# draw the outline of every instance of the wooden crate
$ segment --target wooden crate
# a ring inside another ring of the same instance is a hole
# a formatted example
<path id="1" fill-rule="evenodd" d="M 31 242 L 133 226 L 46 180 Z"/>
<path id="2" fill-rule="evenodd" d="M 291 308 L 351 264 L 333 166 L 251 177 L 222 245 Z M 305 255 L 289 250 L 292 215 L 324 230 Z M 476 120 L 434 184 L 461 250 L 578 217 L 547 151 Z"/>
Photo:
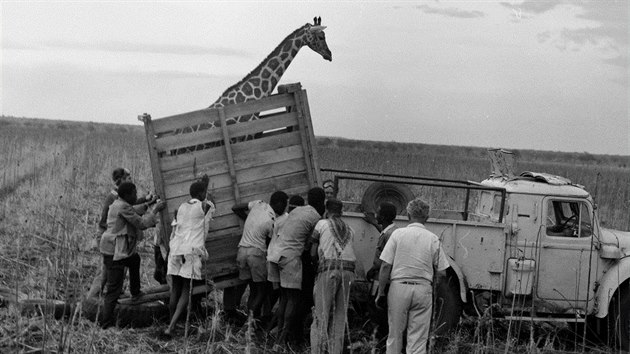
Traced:
<path id="1" fill-rule="evenodd" d="M 147 114 L 140 117 L 144 124 L 150 155 L 153 177 L 157 192 L 162 199 L 167 201 L 167 207 L 162 213 L 162 236 L 168 245 L 173 214 L 180 204 L 189 200 L 189 185 L 206 173 L 210 178 L 209 189 L 214 198 L 217 210 L 205 243 L 210 257 L 204 268 L 204 275 L 210 279 L 225 278 L 237 272 L 236 261 L 237 248 L 242 232 L 242 221 L 231 210 L 233 205 L 258 199 L 268 201 L 273 191 L 282 190 L 289 194 L 305 195 L 308 189 L 322 183 L 315 157 L 315 141 L 306 92 L 298 83 L 278 87 L 280 93 L 261 99 L 215 109 L 204 109 L 154 120 Z M 253 114 L 259 115 L 259 119 L 227 125 L 226 121 L 233 117 L 249 116 Z M 215 128 L 197 130 L 189 128 L 213 121 Z M 187 147 L 205 146 L 193 152 L 183 152 Z M 243 136 L 256 137 L 244 140 Z"/>

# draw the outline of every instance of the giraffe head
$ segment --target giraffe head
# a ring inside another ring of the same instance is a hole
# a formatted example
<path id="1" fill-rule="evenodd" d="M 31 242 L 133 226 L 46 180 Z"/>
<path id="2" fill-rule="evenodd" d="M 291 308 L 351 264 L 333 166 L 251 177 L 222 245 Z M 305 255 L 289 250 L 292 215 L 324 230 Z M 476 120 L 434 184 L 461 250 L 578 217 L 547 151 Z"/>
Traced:
<path id="1" fill-rule="evenodd" d="M 330 50 L 328 47 L 326 42 L 324 30 L 327 26 L 321 26 L 321 17 L 317 18 L 314 18 L 314 25 L 308 24 L 305 25 L 305 35 L 304 39 L 306 45 L 314 51 L 322 56 L 325 60 L 332 61 L 332 55 Z"/>

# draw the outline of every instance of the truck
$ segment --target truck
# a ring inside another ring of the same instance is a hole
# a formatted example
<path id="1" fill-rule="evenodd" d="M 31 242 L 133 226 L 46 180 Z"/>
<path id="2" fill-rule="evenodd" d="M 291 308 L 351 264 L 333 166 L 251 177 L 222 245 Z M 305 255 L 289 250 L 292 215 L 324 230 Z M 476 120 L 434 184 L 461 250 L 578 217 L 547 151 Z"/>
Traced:
<path id="1" fill-rule="evenodd" d="M 481 316 L 491 309 L 506 320 L 553 321 L 592 324 L 602 333 L 606 333 L 623 349 L 628 350 L 630 327 L 630 233 L 599 227 L 597 206 L 592 197 L 583 187 L 565 178 L 544 173 L 527 172 L 517 175 L 512 174 L 510 152 L 495 149 L 490 153 L 493 169 L 490 178 L 480 182 L 355 171 L 320 169 L 317 160 L 314 134 L 306 92 L 299 83 L 279 86 L 278 93 L 262 99 L 215 109 L 207 109 L 159 119 L 143 115 L 154 183 L 159 196 L 168 202 L 161 216 L 161 237 L 167 246 L 173 211 L 188 198 L 187 189 L 191 182 L 205 174 L 210 176 L 210 186 L 217 209 L 206 243 L 210 258 L 203 267 L 204 276 L 211 285 L 198 286 L 193 293 L 239 285 L 236 257 L 243 222 L 230 210 L 233 205 L 258 199 L 266 200 L 275 190 L 304 195 L 312 186 L 321 186 L 323 172 L 331 177 L 346 207 L 343 217 L 355 232 L 354 246 L 357 258 L 357 280 L 352 292 L 369 292 L 370 283 L 364 278 L 372 263 L 379 232 L 365 217 L 384 201 L 394 202 L 402 213 L 394 221 L 401 228 L 409 223 L 404 208 L 410 199 L 418 195 L 433 205 L 426 227 L 439 236 L 450 263 L 446 279 L 437 285 L 434 327 L 443 333 L 456 326 L 463 311 Z M 257 119 L 228 125 L 225 118 L 254 115 Z M 212 121 L 212 129 L 187 129 Z M 344 189 L 353 189 L 353 193 L 344 193 Z"/>
<path id="2" fill-rule="evenodd" d="M 376 229 L 365 222 L 365 212 L 373 211 L 381 201 L 390 201 L 403 209 L 409 197 L 415 195 L 445 208 L 432 208 L 426 227 L 438 236 L 451 265 L 447 272 L 447 278 L 436 290 L 436 329 L 448 330 L 458 322 L 463 311 L 473 315 L 483 315 L 489 311 L 505 320 L 578 323 L 588 326 L 602 338 L 626 351 L 629 347 L 630 317 L 630 233 L 600 227 L 596 202 L 584 187 L 565 178 L 545 173 L 525 172 L 515 176 L 512 171 L 513 159 L 510 151 L 491 149 L 492 172 L 489 178 L 479 182 L 410 176 L 388 175 L 358 171 L 326 170 L 334 176 L 335 190 L 343 190 L 342 183 L 354 189 L 358 182 L 370 183 L 361 201 L 347 200 L 345 204 L 358 206 L 359 212 L 345 212 L 344 216 L 358 236 L 354 244 L 360 264 L 357 271 L 361 277 L 371 265 L 378 236 Z M 394 221 L 400 228 L 410 223 L 402 214 Z"/>

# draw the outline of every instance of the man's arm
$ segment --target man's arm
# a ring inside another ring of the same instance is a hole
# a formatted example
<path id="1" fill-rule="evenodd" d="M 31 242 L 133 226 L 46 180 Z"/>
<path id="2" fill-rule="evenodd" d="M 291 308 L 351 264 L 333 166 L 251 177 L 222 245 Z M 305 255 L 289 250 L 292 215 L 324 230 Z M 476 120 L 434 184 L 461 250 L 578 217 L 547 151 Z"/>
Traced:
<path id="1" fill-rule="evenodd" d="M 318 252 L 317 252 L 319 244 L 319 240 L 314 238 L 311 238 L 311 244 L 310 253 L 311 261 L 313 262 L 317 262 L 318 260 Z"/>
<path id="2" fill-rule="evenodd" d="M 239 217 L 243 220 L 246 220 L 247 216 L 247 212 L 249 209 L 249 204 L 245 202 L 246 203 L 239 203 L 235 205 L 232 207 L 232 211 Z"/>
<path id="3" fill-rule="evenodd" d="M 390 281 L 392 266 L 392 264 L 383 261 L 381 265 L 379 276 L 378 293 L 375 300 L 376 307 L 382 309 L 386 308 L 386 295 L 385 293 L 387 285 Z"/>
<path id="4" fill-rule="evenodd" d="M 381 265 L 380 271 L 379 274 L 379 287 L 378 296 L 384 296 L 385 294 L 385 290 L 387 283 L 389 285 L 392 268 L 392 264 L 386 263 L 388 262 L 383 261 Z"/>

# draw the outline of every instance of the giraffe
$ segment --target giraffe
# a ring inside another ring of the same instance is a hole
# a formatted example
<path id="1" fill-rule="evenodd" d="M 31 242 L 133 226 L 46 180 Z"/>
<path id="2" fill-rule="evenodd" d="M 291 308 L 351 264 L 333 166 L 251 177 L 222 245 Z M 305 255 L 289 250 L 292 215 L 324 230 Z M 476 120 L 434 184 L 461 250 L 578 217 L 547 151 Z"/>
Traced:
<path id="1" fill-rule="evenodd" d="M 209 108 L 217 108 L 225 106 L 263 98 L 269 96 L 273 91 L 281 78 L 301 48 L 306 45 L 328 61 L 332 61 L 332 55 L 327 45 L 324 31 L 326 27 L 321 25 L 321 17 L 316 17 L 313 24 L 308 23 L 300 27 L 287 36 L 259 65 L 241 80 L 227 89 L 222 94 Z M 193 127 L 189 127 L 174 134 L 191 132 L 207 129 L 218 128 L 219 122 L 215 121 L 201 124 Z M 227 125 L 259 119 L 257 114 L 229 118 L 225 121 Z M 177 154 L 204 149 L 219 145 L 215 143 L 208 143 L 204 145 L 193 146 L 177 150 Z"/>

